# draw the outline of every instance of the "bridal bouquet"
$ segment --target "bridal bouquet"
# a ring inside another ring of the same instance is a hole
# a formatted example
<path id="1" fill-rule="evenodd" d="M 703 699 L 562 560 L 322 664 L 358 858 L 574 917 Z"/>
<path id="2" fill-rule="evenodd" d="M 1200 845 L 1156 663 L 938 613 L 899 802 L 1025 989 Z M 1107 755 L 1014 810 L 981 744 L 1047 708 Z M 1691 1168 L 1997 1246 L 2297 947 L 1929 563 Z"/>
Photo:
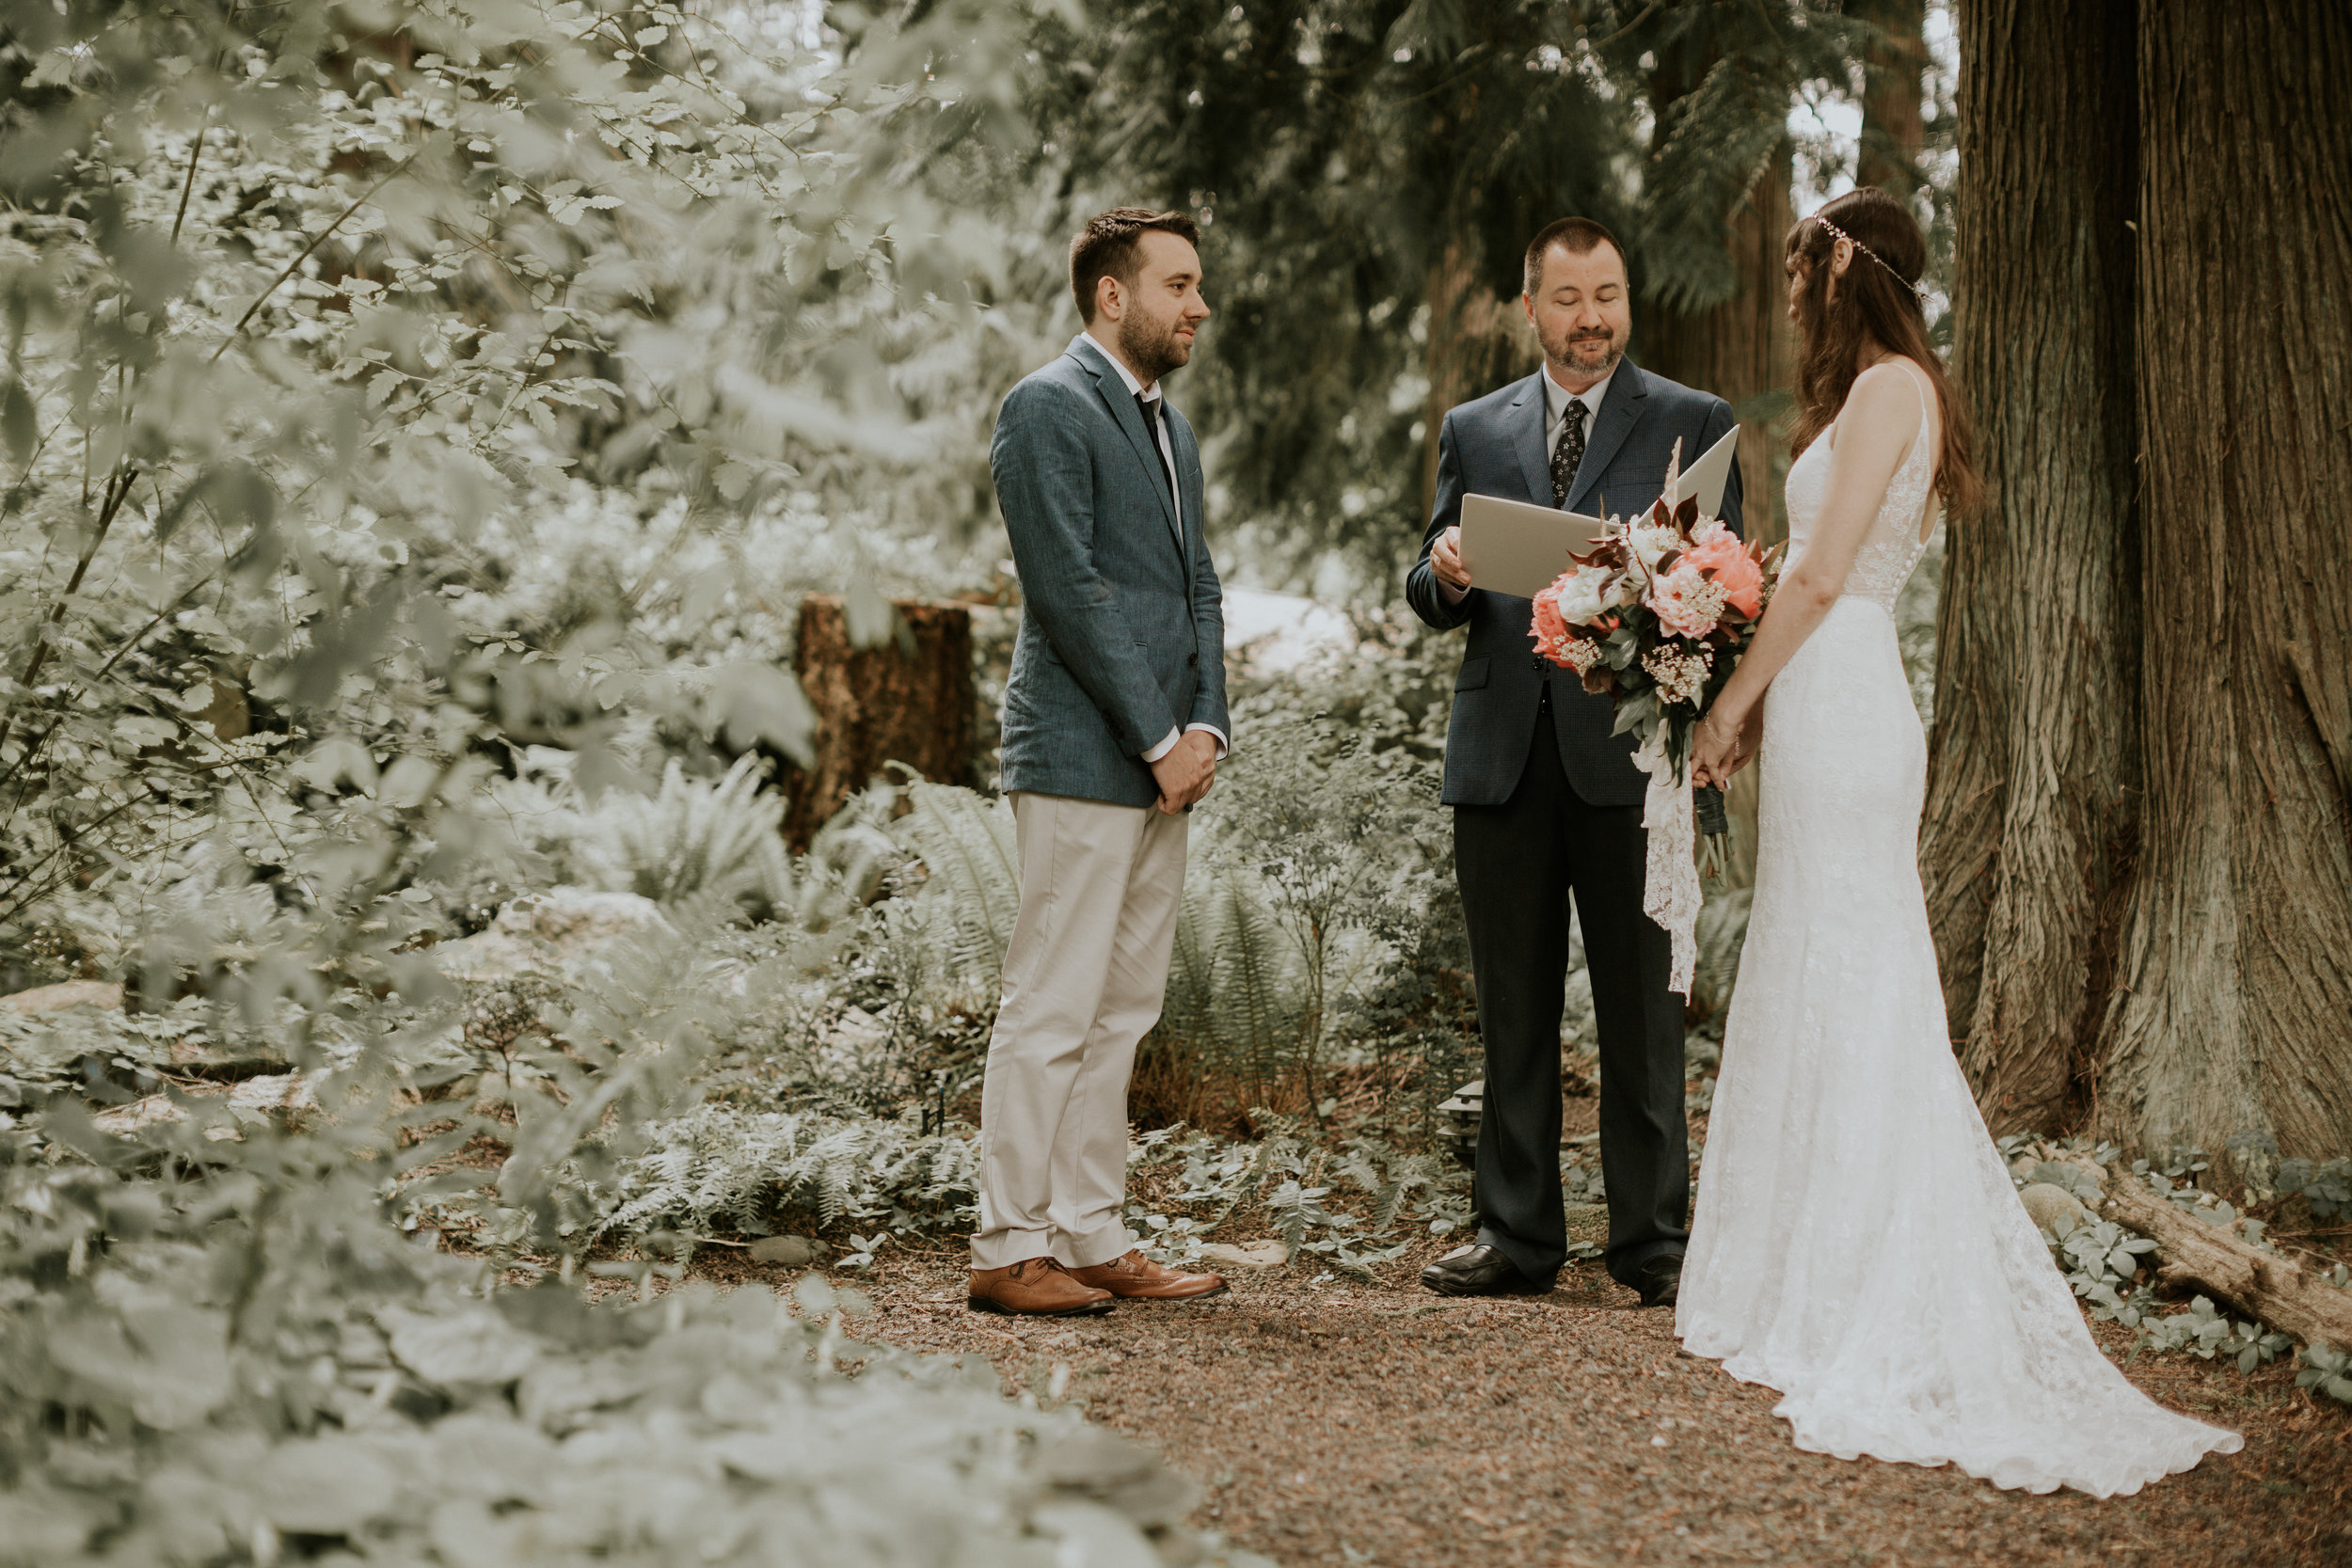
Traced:
<path id="1" fill-rule="evenodd" d="M 1651 836 L 1644 909 L 1674 937 L 1674 989 L 1687 992 L 1695 949 L 1691 936 L 1699 905 L 1692 795 L 1687 775 L 1693 731 L 1752 639 L 1777 579 L 1779 563 L 1772 549 L 1744 545 L 1721 518 L 1702 517 L 1695 498 L 1678 498 L 1679 443 L 1659 500 L 1632 523 L 1612 516 L 1599 542 L 1534 600 L 1532 635 L 1538 654 L 1578 673 L 1587 691 L 1611 694 L 1615 705 L 1614 733 L 1633 733 L 1639 742 L 1634 761 L 1651 778 L 1644 822 Z M 1710 788 L 1697 801 L 1710 870 L 1721 869 L 1727 832 L 1720 791 Z"/>

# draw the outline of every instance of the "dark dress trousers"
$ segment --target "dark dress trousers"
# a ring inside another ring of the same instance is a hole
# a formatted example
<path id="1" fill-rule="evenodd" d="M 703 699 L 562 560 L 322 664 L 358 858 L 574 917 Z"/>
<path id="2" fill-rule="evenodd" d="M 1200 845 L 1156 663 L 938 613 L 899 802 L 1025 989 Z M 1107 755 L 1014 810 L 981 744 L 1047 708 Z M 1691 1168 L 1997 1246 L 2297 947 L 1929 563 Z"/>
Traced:
<path id="1" fill-rule="evenodd" d="M 1560 1171 L 1561 1049 L 1572 897 L 1584 942 L 1598 1034 L 1601 1154 L 1610 1214 L 1607 1269 L 1627 1283 L 1648 1258 L 1684 1250 L 1689 1196 L 1681 997 L 1668 990 L 1669 939 L 1642 911 L 1646 840 L 1641 822 L 1646 779 L 1631 763 L 1631 737 L 1613 735 L 1613 705 L 1533 653 L 1531 601 L 1473 587 L 1459 602 L 1448 602 L 1432 569 L 1431 549 L 1472 492 L 1552 505 L 1542 372 L 1450 411 L 1441 429 L 1434 510 L 1406 589 L 1412 610 L 1435 628 L 1470 627 L 1452 710 L 1441 799 L 1454 808 L 1457 874 L 1472 956 L 1486 1059 L 1486 1093 L 1477 1157 L 1481 1236 L 1536 1281 L 1552 1280 L 1566 1255 Z M 1725 402 L 1642 371 L 1628 358 L 1612 376 L 1567 501 L 1569 511 L 1632 515 L 1658 499 L 1676 439 L 1687 467 L 1734 425 Z M 1722 505 L 1726 522 L 1740 528 L 1740 469 L 1734 465 Z"/>

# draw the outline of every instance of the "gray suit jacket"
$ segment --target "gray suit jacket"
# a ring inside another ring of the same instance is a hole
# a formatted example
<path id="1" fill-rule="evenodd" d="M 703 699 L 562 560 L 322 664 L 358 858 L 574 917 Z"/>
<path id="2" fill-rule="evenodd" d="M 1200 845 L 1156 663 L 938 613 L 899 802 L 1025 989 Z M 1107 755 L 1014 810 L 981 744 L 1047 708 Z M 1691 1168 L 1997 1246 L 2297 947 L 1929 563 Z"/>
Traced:
<path id="1" fill-rule="evenodd" d="M 1155 804 L 1158 789 L 1143 755 L 1175 728 L 1207 722 L 1232 736 L 1225 694 L 1221 592 L 1202 533 L 1202 472 L 1197 441 L 1183 416 L 1164 404 L 1184 506 L 1178 517 L 1162 465 L 1133 398 L 1108 356 L 1082 332 L 1061 356 L 1016 385 L 1000 410 L 992 446 L 992 471 L 1023 589 L 1025 610 L 1016 641 L 1003 715 L 1002 787 L 1136 806 Z"/>
<path id="2" fill-rule="evenodd" d="M 1586 693 L 1575 673 L 1553 667 L 1534 653 L 1531 600 L 1472 588 L 1458 605 L 1446 603 L 1431 564 L 1431 550 L 1443 531 L 1458 523 L 1464 496 L 1474 493 L 1552 505 L 1541 370 L 1534 375 L 1450 411 L 1440 432 L 1434 511 L 1406 586 L 1408 603 L 1426 624 L 1443 630 L 1469 624 L 1468 645 L 1455 688 L 1446 752 L 1442 801 L 1451 805 L 1488 805 L 1507 802 L 1524 768 L 1544 689 L 1550 689 L 1562 766 L 1578 797 L 1596 806 L 1636 805 L 1644 800 L 1646 779 L 1631 763 L 1631 736 L 1611 735 L 1614 707 L 1610 698 Z M 1679 436 L 1686 466 L 1706 451 L 1736 422 L 1724 400 L 1642 371 L 1627 358 L 1611 380 L 1566 505 L 1575 512 L 1633 515 L 1659 498 L 1675 440 Z M 1735 463 L 1724 495 L 1724 520 L 1740 528 L 1740 474 Z"/>

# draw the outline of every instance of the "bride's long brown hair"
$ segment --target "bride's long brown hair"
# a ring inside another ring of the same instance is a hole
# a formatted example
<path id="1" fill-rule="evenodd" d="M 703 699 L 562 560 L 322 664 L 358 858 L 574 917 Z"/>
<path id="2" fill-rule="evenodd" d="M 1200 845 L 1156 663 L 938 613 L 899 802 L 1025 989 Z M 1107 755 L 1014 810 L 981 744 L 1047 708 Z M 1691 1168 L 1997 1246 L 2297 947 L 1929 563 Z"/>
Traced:
<path id="1" fill-rule="evenodd" d="M 1836 198 L 1789 229 L 1785 246 L 1786 265 L 1799 282 L 1796 303 L 1800 340 L 1797 371 L 1798 416 L 1791 454 L 1803 452 L 1834 420 L 1860 372 L 1864 356 L 1871 346 L 1910 358 L 1925 369 L 1939 403 L 1942 435 L 1935 483 L 1947 514 L 1964 515 L 1981 502 L 1984 485 L 1975 465 L 1973 422 L 1929 339 L 1917 281 L 1924 271 L 1926 245 L 1917 223 L 1902 202 L 1877 187 L 1862 187 Z M 1832 224 L 1859 247 L 1831 293 Z"/>

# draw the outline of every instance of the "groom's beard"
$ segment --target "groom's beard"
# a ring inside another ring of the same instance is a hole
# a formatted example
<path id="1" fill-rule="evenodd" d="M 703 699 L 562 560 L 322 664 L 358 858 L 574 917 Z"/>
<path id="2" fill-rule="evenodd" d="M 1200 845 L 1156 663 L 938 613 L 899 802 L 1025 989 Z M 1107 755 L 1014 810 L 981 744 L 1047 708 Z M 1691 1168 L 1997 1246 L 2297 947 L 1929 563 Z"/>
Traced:
<path id="1" fill-rule="evenodd" d="M 1118 325 L 1118 348 L 1128 366 L 1148 386 L 1188 362 L 1191 347 L 1177 337 L 1178 322 L 1156 323 L 1144 318 L 1139 311 L 1121 318 Z"/>
<path id="2" fill-rule="evenodd" d="M 1561 367 L 1580 377 L 1600 378 L 1610 373 L 1623 357 L 1627 344 L 1627 340 L 1613 333 L 1572 333 L 1554 339 L 1546 339 L 1542 345 L 1548 359 L 1556 367 Z"/>

